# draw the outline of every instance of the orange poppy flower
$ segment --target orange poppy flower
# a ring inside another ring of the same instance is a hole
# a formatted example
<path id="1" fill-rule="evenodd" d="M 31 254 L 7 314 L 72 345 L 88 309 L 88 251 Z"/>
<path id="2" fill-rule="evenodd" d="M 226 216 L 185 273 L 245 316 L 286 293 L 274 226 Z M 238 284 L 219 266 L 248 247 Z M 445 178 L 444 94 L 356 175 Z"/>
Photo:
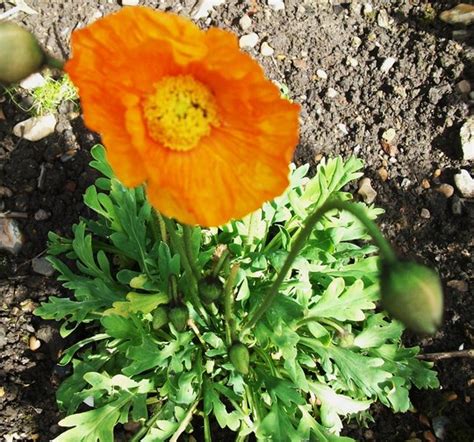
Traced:
<path id="1" fill-rule="evenodd" d="M 298 140 L 298 120 L 299 106 L 281 98 L 278 88 L 264 77 L 263 71 L 253 59 L 239 50 L 236 37 L 231 33 L 214 28 L 204 31 L 188 20 L 173 14 L 156 11 L 145 7 L 128 7 L 73 33 L 72 40 L 73 58 L 66 63 L 66 71 L 79 90 L 86 124 L 101 135 L 113 170 L 124 184 L 131 187 L 146 183 L 148 199 L 159 211 L 184 223 L 217 226 L 246 215 L 283 192 L 288 184 L 289 163 Z"/>

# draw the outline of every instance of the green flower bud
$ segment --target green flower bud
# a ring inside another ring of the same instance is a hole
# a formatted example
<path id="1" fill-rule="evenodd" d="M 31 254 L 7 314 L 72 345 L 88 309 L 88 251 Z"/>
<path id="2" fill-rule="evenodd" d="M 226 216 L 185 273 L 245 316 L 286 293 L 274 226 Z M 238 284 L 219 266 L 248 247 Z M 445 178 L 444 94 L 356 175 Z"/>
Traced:
<path id="1" fill-rule="evenodd" d="M 229 358 L 231 362 L 234 366 L 237 372 L 243 375 L 247 375 L 249 373 L 249 369 L 250 357 L 248 348 L 245 345 L 238 341 L 233 343 L 228 352 Z"/>
<path id="2" fill-rule="evenodd" d="M 172 308 L 169 312 L 168 315 L 170 321 L 178 332 L 181 332 L 185 330 L 188 318 L 189 318 L 189 313 L 188 309 L 185 305 L 181 305 Z"/>
<path id="3" fill-rule="evenodd" d="M 153 315 L 152 324 L 152 328 L 156 331 L 160 329 L 169 322 L 168 311 L 166 307 L 163 306 L 159 306 L 154 310 Z"/>
<path id="4" fill-rule="evenodd" d="M 199 295 L 202 301 L 206 304 L 210 304 L 218 299 L 221 295 L 223 291 L 223 285 L 221 281 L 217 278 L 209 276 L 199 281 L 198 289 L 199 291 Z"/>
<path id="5" fill-rule="evenodd" d="M 404 323 L 405 326 L 415 332 L 430 334 L 434 333 L 441 322 L 443 310 L 443 293 L 440 278 L 435 271 L 425 266 L 412 262 L 399 261 L 395 263 L 384 263 L 382 267 L 381 295 L 383 307 L 390 315 Z"/>
<path id="6" fill-rule="evenodd" d="M 0 82 L 5 84 L 16 83 L 22 80 L 40 69 L 45 60 L 45 55 L 36 38 L 28 31 L 12 22 L 0 22 Z"/>

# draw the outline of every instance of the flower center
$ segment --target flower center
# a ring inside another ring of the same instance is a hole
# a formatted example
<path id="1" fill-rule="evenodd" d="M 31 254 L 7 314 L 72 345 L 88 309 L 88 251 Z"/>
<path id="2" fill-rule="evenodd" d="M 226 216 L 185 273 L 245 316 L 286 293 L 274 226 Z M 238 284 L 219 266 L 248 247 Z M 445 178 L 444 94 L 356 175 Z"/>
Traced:
<path id="1" fill-rule="evenodd" d="M 212 93 L 206 86 L 189 75 L 166 76 L 154 85 L 155 91 L 146 97 L 143 108 L 149 134 L 152 138 L 170 149 L 180 151 L 187 151 L 195 147 L 203 136 L 209 135 L 212 126 L 219 126 L 216 101 Z"/>

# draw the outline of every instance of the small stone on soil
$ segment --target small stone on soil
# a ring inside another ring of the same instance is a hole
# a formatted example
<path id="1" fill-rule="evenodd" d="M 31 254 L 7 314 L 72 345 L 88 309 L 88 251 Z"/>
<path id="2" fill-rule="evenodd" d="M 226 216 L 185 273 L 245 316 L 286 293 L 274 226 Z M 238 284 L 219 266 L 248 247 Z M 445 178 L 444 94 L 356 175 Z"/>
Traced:
<path id="1" fill-rule="evenodd" d="M 382 137 L 383 140 L 388 143 L 393 143 L 396 138 L 396 132 L 394 128 L 389 128 L 389 129 L 383 132 Z"/>
<path id="2" fill-rule="evenodd" d="M 271 56 L 274 54 L 274 50 L 267 42 L 263 42 L 260 48 L 260 53 L 264 56 Z"/>
<path id="3" fill-rule="evenodd" d="M 0 250 L 4 250 L 9 252 L 13 254 L 17 254 L 20 250 L 23 245 L 24 238 L 19 228 L 19 226 L 16 220 L 9 218 L 0 218 Z"/>
<path id="4" fill-rule="evenodd" d="M 243 31 L 247 31 L 252 25 L 252 21 L 250 17 L 246 14 L 245 14 L 240 18 L 239 23 L 240 26 Z"/>
<path id="5" fill-rule="evenodd" d="M 377 195 L 377 192 L 373 189 L 371 185 L 371 181 L 369 178 L 365 177 L 366 178 L 362 178 L 359 182 L 358 194 L 362 196 L 363 199 L 366 204 L 371 204 L 375 199 Z"/>
<path id="6" fill-rule="evenodd" d="M 463 280 L 451 280 L 447 282 L 447 286 L 456 290 L 464 293 L 468 292 L 469 288 L 469 286 L 467 282 Z"/>
<path id="7" fill-rule="evenodd" d="M 285 9 L 284 1 L 282 0 L 267 0 L 267 3 L 270 8 L 276 11 L 283 10 Z"/>
<path id="8" fill-rule="evenodd" d="M 5 186 L 0 186 L 0 197 L 3 198 L 8 198 L 12 196 L 13 194 L 12 190 Z"/>
<path id="9" fill-rule="evenodd" d="M 395 63 L 397 61 L 396 58 L 391 57 L 387 57 L 389 58 L 386 58 L 380 67 L 380 71 L 383 73 L 388 73 Z"/>
<path id="10" fill-rule="evenodd" d="M 345 136 L 349 134 L 349 133 L 348 129 L 346 125 L 342 123 L 339 123 L 338 125 L 337 123 L 337 127 L 341 133 Z"/>
<path id="11" fill-rule="evenodd" d="M 53 133 L 55 129 L 56 123 L 56 118 L 52 115 L 47 115 L 43 116 L 37 117 L 32 117 L 15 125 L 13 129 L 13 133 L 18 137 L 26 139 L 30 141 L 37 141 L 42 139 Z"/>
<path id="12" fill-rule="evenodd" d="M 377 170 L 379 171 L 377 171 L 380 178 L 383 182 L 387 181 L 388 177 L 388 172 L 386 168 L 382 167 Z"/>
<path id="13" fill-rule="evenodd" d="M 474 23 L 474 5 L 470 5 L 466 3 L 462 3 L 447 11 L 443 11 L 440 15 L 440 19 L 445 22 L 451 24 L 462 25 L 467 26 Z"/>
<path id="14" fill-rule="evenodd" d="M 339 94 L 335 89 L 330 87 L 327 91 L 327 94 L 326 94 L 328 98 L 334 98 L 338 96 Z"/>
<path id="15" fill-rule="evenodd" d="M 35 273 L 48 277 L 53 275 L 54 273 L 54 269 L 47 259 L 43 257 L 38 257 L 40 258 L 34 258 L 32 261 L 32 268 Z"/>
<path id="16" fill-rule="evenodd" d="M 358 66 L 358 62 L 356 58 L 349 56 L 348 55 L 346 62 L 347 60 L 347 64 L 353 67 L 357 67 Z"/>
<path id="17" fill-rule="evenodd" d="M 46 79 L 39 73 L 34 73 L 29 76 L 23 80 L 21 81 L 19 85 L 24 89 L 29 90 L 33 90 L 40 87 L 44 86 L 46 83 Z"/>
<path id="18" fill-rule="evenodd" d="M 46 220 L 50 218 L 51 214 L 43 209 L 39 209 L 34 215 L 34 219 L 37 221 L 42 221 Z"/>
<path id="19" fill-rule="evenodd" d="M 462 169 L 459 173 L 455 174 L 454 179 L 455 184 L 458 189 L 463 197 L 468 198 L 474 198 L 474 180 L 466 169 Z"/>
<path id="20" fill-rule="evenodd" d="M 420 217 L 424 219 L 430 219 L 431 217 L 431 215 L 428 209 L 424 208 L 422 208 L 420 213 Z"/>
<path id="21" fill-rule="evenodd" d="M 386 10 L 382 9 L 381 9 L 378 14 L 377 17 L 377 25 L 385 29 L 389 29 L 390 25 L 390 19 Z"/>
<path id="22" fill-rule="evenodd" d="M 474 116 L 471 116 L 463 125 L 460 131 L 461 144 L 463 153 L 463 159 L 469 161 L 474 161 Z"/>
<path id="23" fill-rule="evenodd" d="M 121 2 L 120 2 L 122 6 L 137 6 L 139 4 L 139 0 L 121 0 Z"/>
<path id="24" fill-rule="evenodd" d="M 317 77 L 318 77 L 323 80 L 326 80 L 328 77 L 327 73 L 322 69 L 317 69 L 316 73 Z"/>
<path id="25" fill-rule="evenodd" d="M 41 345 L 41 341 L 39 340 L 34 336 L 30 336 L 29 341 L 29 346 L 30 350 L 35 351 L 39 349 Z"/>
<path id="26" fill-rule="evenodd" d="M 194 7 L 192 13 L 192 18 L 196 20 L 203 18 L 207 18 L 210 13 L 215 6 L 219 6 L 224 3 L 225 0 L 199 0 Z"/>
<path id="27" fill-rule="evenodd" d="M 426 190 L 430 188 L 430 184 L 429 180 L 425 179 L 423 179 L 421 183 L 421 187 Z"/>
<path id="28" fill-rule="evenodd" d="M 453 196 L 454 192 L 454 187 L 448 184 L 444 183 L 443 183 L 436 189 L 439 193 L 443 194 L 446 198 L 449 198 Z"/>
<path id="29" fill-rule="evenodd" d="M 258 42 L 259 38 L 259 36 L 255 33 L 252 33 L 244 35 L 239 39 L 239 44 L 240 48 L 245 49 L 251 49 L 255 47 Z"/>
<path id="30" fill-rule="evenodd" d="M 458 82 L 456 86 L 459 92 L 463 94 L 469 94 L 471 90 L 471 86 L 469 81 L 465 80 L 461 80 L 463 81 Z"/>

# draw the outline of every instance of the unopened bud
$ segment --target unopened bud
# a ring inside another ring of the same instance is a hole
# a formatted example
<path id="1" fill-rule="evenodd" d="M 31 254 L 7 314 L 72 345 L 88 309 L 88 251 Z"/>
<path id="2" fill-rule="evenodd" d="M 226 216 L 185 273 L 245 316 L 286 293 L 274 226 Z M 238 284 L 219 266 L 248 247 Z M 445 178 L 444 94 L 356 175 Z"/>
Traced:
<path id="1" fill-rule="evenodd" d="M 425 266 L 412 262 L 398 261 L 394 263 L 385 263 L 382 267 L 381 296 L 384 309 L 393 317 L 401 321 L 408 328 L 415 332 L 429 334 L 434 333 L 441 322 L 443 310 L 443 293 L 440 278 L 435 271 Z"/>
<path id="2" fill-rule="evenodd" d="M 189 313 L 188 309 L 185 305 L 181 305 L 172 308 L 169 312 L 168 315 L 170 321 L 178 332 L 181 332 L 185 330 L 187 322 L 189 318 Z"/>
<path id="3" fill-rule="evenodd" d="M 159 306 L 154 310 L 153 315 L 152 324 L 152 328 L 156 331 L 160 329 L 169 322 L 168 311 L 166 307 L 162 306 Z"/>
<path id="4" fill-rule="evenodd" d="M 234 366 L 237 372 L 243 375 L 247 375 L 249 371 L 250 356 L 248 349 L 245 345 L 238 341 L 233 343 L 228 352 L 230 361 Z"/>
<path id="5" fill-rule="evenodd" d="M 221 295 L 223 291 L 223 285 L 221 281 L 215 277 L 209 276 L 199 281 L 199 295 L 201 299 L 205 304 L 209 304 L 216 301 Z"/>
<path id="6" fill-rule="evenodd" d="M 17 83 L 40 69 L 43 64 L 45 59 L 45 55 L 40 45 L 35 37 L 28 31 L 22 27 L 12 22 L 0 22 L 0 83 L 6 84 Z"/>

